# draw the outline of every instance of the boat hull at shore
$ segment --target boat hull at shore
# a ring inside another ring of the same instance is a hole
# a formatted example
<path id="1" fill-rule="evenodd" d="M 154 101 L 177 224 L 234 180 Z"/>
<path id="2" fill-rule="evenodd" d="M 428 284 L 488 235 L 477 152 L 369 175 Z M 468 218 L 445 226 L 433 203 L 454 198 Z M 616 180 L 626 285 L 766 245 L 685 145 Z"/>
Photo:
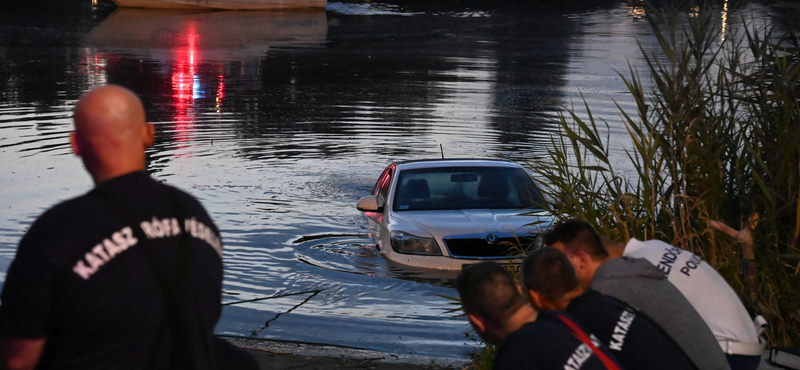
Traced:
<path id="1" fill-rule="evenodd" d="M 113 0 L 118 7 L 141 8 L 178 9 L 215 9 L 238 10 L 267 10 L 290 9 L 324 9 L 328 0 Z"/>

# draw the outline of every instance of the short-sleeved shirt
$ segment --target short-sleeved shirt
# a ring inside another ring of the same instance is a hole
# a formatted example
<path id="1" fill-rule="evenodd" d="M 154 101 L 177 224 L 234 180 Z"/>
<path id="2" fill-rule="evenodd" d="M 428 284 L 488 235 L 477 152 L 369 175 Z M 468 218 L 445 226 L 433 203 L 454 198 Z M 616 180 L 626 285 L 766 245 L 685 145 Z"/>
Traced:
<path id="1" fill-rule="evenodd" d="M 641 241 L 632 238 L 625 247 L 624 256 L 646 259 L 666 274 L 668 279 L 689 301 L 713 332 L 718 341 L 734 341 L 754 344 L 754 350 L 748 353 L 732 350 L 728 354 L 755 355 L 760 356 L 763 348 L 759 343 L 757 332 L 750 316 L 738 296 L 716 270 L 698 256 L 690 252 L 657 240 Z"/>
<path id="2" fill-rule="evenodd" d="M 573 299 L 565 310 L 578 320 L 605 345 L 626 369 L 660 369 L 667 370 L 696 369 L 692 362 L 670 337 L 649 316 L 620 300 L 589 289 L 581 295 Z"/>
<path id="3" fill-rule="evenodd" d="M 508 335 L 498 350 L 494 364 L 493 370 L 547 370 L 551 369 L 566 370 L 606 370 L 607 368 L 595 352 L 589 346 L 576 336 L 572 329 L 556 316 L 563 315 L 578 325 L 584 333 L 588 333 L 576 320 L 567 314 L 549 310 L 543 310 L 538 313 L 536 321 L 526 324 L 516 331 Z M 601 351 L 618 366 L 619 365 L 605 346 L 598 341 L 596 337 L 590 336 L 592 344 Z"/>
<path id="4" fill-rule="evenodd" d="M 188 194 L 178 191 L 172 192 L 142 171 L 107 180 L 86 195 L 58 204 L 38 218 L 20 242 L 16 256 L 9 269 L 2 293 L 0 311 L 0 330 L 5 338 L 46 338 L 45 348 L 38 368 L 87 369 L 140 369 L 144 367 L 157 336 L 161 338 L 160 351 L 155 351 L 157 368 L 170 368 L 171 328 L 160 323 L 168 311 L 155 272 L 130 224 L 97 194 L 103 192 L 116 200 L 141 227 L 154 248 L 168 279 L 174 279 L 182 224 L 190 236 L 190 256 L 184 294 L 177 304 L 181 311 L 185 338 L 177 338 L 185 345 L 195 369 L 207 369 L 213 365 L 213 328 L 221 312 L 222 248 L 218 230 L 200 203 Z"/>

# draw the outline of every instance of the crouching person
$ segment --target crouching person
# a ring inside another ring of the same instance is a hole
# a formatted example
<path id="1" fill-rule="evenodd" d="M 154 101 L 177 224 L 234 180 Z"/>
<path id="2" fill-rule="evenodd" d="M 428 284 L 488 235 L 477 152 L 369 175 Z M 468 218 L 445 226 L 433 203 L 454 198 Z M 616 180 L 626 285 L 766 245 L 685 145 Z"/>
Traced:
<path id="1" fill-rule="evenodd" d="M 759 339 L 760 335 L 766 328 L 766 321 L 761 315 L 752 320 L 747 310 L 738 296 L 716 269 L 695 254 L 658 240 L 640 241 L 632 238 L 624 247 L 605 237 L 602 244 L 612 257 L 622 256 L 645 259 L 664 272 L 668 280 L 684 295 L 711 330 L 726 356 L 733 370 L 754 370 L 759 367 L 766 342 Z"/>
<path id="2" fill-rule="evenodd" d="M 731 370 L 730 366 L 712 331 L 685 296 L 669 281 L 664 273 L 645 259 L 624 257 L 614 258 L 604 248 L 601 237 L 593 227 L 585 221 L 573 219 L 559 222 L 548 232 L 544 235 L 544 243 L 546 247 L 557 249 L 565 254 L 572 265 L 583 289 L 591 288 L 603 294 L 617 298 L 648 314 L 680 347 L 689 357 L 697 368 L 704 370 Z"/>
<path id="3" fill-rule="evenodd" d="M 585 325 L 588 330 L 599 338 L 626 369 L 661 369 L 666 370 L 697 369 L 689 358 L 652 318 L 619 299 L 604 295 L 592 289 L 583 290 L 573 268 L 565 254 L 553 248 L 542 248 L 528 255 L 522 265 L 522 282 L 526 296 L 531 304 L 538 309 L 549 309 L 567 312 Z"/>
<path id="4" fill-rule="evenodd" d="M 566 313 L 548 310 L 536 311 L 525 302 L 511 276 L 498 264 L 491 262 L 484 262 L 469 267 L 463 270 L 456 279 L 456 287 L 460 296 L 464 312 L 468 315 L 469 321 L 480 337 L 489 343 L 500 346 L 493 366 L 495 370 L 513 369 L 517 370 L 536 369 L 612 370 L 621 368 L 606 347 Z"/>

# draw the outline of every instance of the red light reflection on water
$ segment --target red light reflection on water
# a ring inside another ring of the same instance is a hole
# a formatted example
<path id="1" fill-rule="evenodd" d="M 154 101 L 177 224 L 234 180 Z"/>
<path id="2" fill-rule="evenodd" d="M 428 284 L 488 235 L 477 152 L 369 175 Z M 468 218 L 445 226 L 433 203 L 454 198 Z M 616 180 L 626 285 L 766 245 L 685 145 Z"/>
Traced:
<path id="1" fill-rule="evenodd" d="M 225 95 L 224 92 L 224 76 L 220 73 L 218 76 L 218 85 L 216 95 L 215 104 L 216 102 L 215 107 L 217 112 L 221 112 L 222 103 Z"/>
<path id="2" fill-rule="evenodd" d="M 173 106 L 174 112 L 175 129 L 177 133 L 176 141 L 180 143 L 189 140 L 194 131 L 193 125 L 195 117 L 194 113 L 195 82 L 197 70 L 197 45 L 199 37 L 193 22 L 187 24 L 187 30 L 185 34 L 187 39 L 186 46 L 179 47 L 174 51 L 175 59 L 171 76 L 174 102 Z"/>

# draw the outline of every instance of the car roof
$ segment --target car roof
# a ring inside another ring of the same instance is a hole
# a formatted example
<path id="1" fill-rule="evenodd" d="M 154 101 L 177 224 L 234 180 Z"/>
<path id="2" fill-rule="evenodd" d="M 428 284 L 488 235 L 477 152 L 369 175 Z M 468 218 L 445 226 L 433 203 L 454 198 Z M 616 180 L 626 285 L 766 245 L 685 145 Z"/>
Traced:
<path id="1" fill-rule="evenodd" d="M 505 159 L 492 159 L 470 158 L 449 158 L 445 159 L 427 159 L 400 161 L 395 162 L 399 170 L 406 169 L 440 167 L 470 167 L 479 166 L 502 167 L 522 167 L 518 163 Z"/>

